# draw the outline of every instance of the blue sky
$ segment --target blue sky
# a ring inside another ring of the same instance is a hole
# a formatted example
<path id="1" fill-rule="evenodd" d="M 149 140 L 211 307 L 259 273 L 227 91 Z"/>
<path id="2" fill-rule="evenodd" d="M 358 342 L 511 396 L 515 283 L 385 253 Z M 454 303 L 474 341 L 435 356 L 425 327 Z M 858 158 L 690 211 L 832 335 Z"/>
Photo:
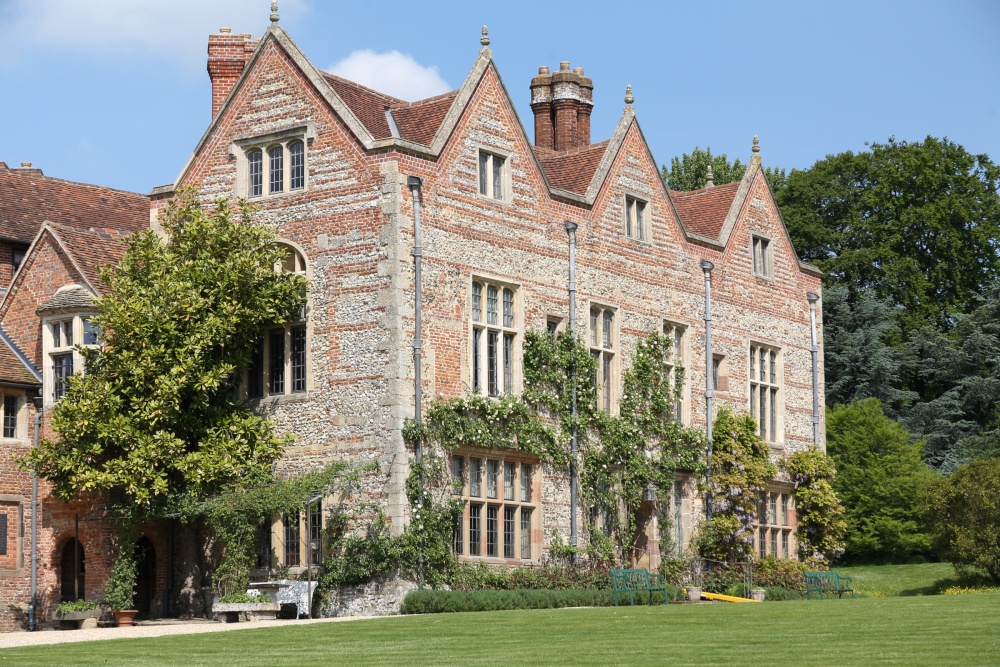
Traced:
<path id="1" fill-rule="evenodd" d="M 754 134 L 759 135 L 765 165 L 805 169 L 829 153 L 863 150 L 866 142 L 944 136 L 1000 162 L 1000 3 L 991 0 L 784 2 L 520 2 L 331 2 L 320 0 L 282 0 L 280 22 L 315 65 L 409 99 L 459 87 L 478 55 L 481 25 L 488 25 L 496 62 L 531 137 L 528 83 L 541 64 L 556 69 L 561 59 L 582 67 L 594 81 L 593 141 L 609 137 L 622 111 L 625 85 L 633 85 L 637 115 L 658 163 L 698 146 L 747 161 Z M 224 26 L 259 37 L 268 25 L 270 0 L 0 0 L 0 159 L 13 166 L 28 160 L 48 175 L 143 192 L 174 179 L 210 120 L 210 87 L 205 68 L 206 36 Z"/>

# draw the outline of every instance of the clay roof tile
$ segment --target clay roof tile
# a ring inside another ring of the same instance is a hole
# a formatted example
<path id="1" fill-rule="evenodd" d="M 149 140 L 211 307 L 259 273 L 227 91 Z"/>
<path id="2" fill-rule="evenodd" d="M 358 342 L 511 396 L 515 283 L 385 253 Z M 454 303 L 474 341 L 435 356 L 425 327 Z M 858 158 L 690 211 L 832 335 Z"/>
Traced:
<path id="1" fill-rule="evenodd" d="M 685 228 L 691 232 L 714 239 L 718 238 L 724 222 L 739 189 L 740 183 L 736 182 L 688 192 L 670 191 L 674 206 Z"/>

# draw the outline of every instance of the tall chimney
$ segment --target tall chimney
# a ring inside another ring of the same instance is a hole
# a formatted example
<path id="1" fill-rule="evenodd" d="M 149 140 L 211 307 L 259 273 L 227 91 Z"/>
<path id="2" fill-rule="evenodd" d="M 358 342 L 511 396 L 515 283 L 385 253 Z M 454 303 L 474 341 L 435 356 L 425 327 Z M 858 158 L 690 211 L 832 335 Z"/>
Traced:
<path id="1" fill-rule="evenodd" d="M 562 61 L 558 72 L 552 75 L 552 105 L 555 117 L 555 151 L 571 150 L 577 147 L 577 120 L 580 92 L 578 77 L 572 72 L 568 61 Z"/>
<path id="2" fill-rule="evenodd" d="M 566 151 L 588 146 L 590 142 L 590 118 L 593 106 L 593 81 L 585 76 L 582 68 L 571 69 L 569 62 L 563 60 L 557 73 L 550 74 L 548 67 L 540 67 L 538 75 L 531 81 L 532 104 L 535 120 L 535 146 L 557 151 Z"/>
<path id="3" fill-rule="evenodd" d="M 212 118 L 216 116 L 243 71 L 259 40 L 252 39 L 250 34 L 244 33 L 233 35 L 229 27 L 221 27 L 218 34 L 209 35 L 207 68 L 212 84 Z"/>
<path id="4" fill-rule="evenodd" d="M 548 66 L 541 66 L 538 71 L 538 75 L 532 79 L 530 87 L 531 91 L 531 107 L 534 113 L 535 127 L 535 145 L 544 148 L 554 150 L 554 137 L 551 89 L 552 78 Z"/>

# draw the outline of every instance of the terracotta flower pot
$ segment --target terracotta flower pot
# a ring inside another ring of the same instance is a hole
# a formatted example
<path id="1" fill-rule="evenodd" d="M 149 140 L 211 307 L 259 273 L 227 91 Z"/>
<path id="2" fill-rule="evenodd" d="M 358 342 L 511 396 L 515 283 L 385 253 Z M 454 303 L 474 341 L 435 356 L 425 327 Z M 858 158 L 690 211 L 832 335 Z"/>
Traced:
<path id="1" fill-rule="evenodd" d="M 127 626 L 134 626 L 134 619 L 138 612 L 137 610 L 115 610 L 113 611 L 118 627 Z"/>

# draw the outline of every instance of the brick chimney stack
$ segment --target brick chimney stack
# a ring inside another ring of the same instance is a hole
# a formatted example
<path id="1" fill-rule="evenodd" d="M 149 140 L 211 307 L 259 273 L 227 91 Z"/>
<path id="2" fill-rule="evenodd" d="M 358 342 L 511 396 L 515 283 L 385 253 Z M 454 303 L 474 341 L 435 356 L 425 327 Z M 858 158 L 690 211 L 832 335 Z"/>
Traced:
<path id="1" fill-rule="evenodd" d="M 535 120 L 535 146 L 556 151 L 567 151 L 590 145 L 590 118 L 593 106 L 593 81 L 585 76 L 582 68 L 570 69 L 570 62 L 562 61 L 556 74 L 549 74 L 549 67 L 540 67 L 538 75 L 531 82 L 532 104 Z"/>
<path id="2" fill-rule="evenodd" d="M 207 68 L 212 84 L 212 117 L 215 117 L 237 81 L 256 47 L 259 40 L 252 39 L 250 34 L 244 33 L 233 35 L 229 27 L 221 27 L 218 34 L 209 35 Z"/>

